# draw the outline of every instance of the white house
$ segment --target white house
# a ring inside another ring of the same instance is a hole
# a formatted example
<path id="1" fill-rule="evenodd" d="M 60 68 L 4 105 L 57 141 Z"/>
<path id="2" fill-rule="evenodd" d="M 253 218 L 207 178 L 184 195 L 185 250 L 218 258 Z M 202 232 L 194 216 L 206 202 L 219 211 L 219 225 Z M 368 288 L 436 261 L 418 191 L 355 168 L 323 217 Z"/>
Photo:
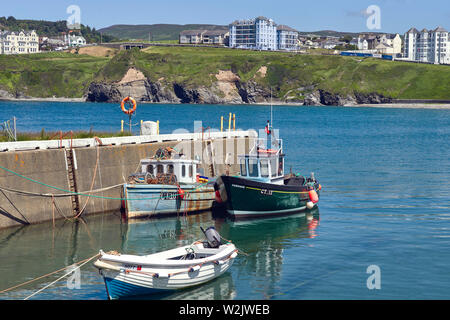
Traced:
<path id="1" fill-rule="evenodd" d="M 84 46 L 86 45 L 86 41 L 84 37 L 79 35 L 73 35 L 67 34 L 69 35 L 64 35 L 64 41 L 66 45 L 71 46 Z"/>

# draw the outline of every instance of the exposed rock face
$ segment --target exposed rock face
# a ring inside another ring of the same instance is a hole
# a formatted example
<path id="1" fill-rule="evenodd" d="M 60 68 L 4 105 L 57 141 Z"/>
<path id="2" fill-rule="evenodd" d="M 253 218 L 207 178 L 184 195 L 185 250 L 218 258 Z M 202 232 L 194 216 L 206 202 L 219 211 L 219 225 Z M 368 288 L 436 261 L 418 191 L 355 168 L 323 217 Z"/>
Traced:
<path id="1" fill-rule="evenodd" d="M 221 71 L 214 75 L 216 79 L 210 87 L 203 86 L 192 88 L 188 88 L 180 83 L 166 83 L 163 77 L 154 82 L 145 77 L 143 73 L 131 67 L 121 81 L 114 83 L 91 83 L 85 96 L 87 101 L 98 102 L 120 102 L 125 96 L 131 96 L 139 102 L 180 103 L 215 104 L 270 103 L 271 96 L 270 89 L 258 83 L 257 77 L 266 77 L 267 67 L 260 67 L 254 78 L 244 82 L 237 75 L 230 71 Z M 342 106 L 349 105 L 390 103 L 393 99 L 374 93 L 368 94 L 356 93 L 344 96 L 319 89 L 312 85 L 291 90 L 285 95 L 283 102 L 289 102 L 307 105 L 317 105 Z M 274 98 L 273 103 L 281 102 Z"/>

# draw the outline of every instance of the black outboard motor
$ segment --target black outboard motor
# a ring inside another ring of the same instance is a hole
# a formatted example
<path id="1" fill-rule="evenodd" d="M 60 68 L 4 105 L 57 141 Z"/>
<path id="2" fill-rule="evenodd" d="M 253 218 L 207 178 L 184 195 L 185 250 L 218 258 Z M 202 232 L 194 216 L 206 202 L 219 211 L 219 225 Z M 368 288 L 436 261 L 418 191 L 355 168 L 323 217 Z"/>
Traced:
<path id="1" fill-rule="evenodd" d="M 207 243 L 210 248 L 218 248 L 221 244 L 221 236 L 213 226 L 210 227 L 206 229 L 206 231 L 201 227 L 200 227 L 202 231 L 205 235 L 207 240 Z"/>

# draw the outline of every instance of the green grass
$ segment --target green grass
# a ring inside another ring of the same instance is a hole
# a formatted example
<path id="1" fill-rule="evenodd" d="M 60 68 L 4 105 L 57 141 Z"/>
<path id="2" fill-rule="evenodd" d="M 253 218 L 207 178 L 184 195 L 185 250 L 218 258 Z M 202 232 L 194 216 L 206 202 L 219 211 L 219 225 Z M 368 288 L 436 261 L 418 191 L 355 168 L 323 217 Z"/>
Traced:
<path id="1" fill-rule="evenodd" d="M 107 132 L 95 131 L 89 130 L 91 131 L 74 131 L 72 135 L 66 131 L 62 133 L 64 139 L 75 139 L 92 138 L 96 137 L 100 138 L 115 137 L 129 136 L 133 135 L 128 131 L 111 133 L 112 132 Z M 17 132 L 17 141 L 54 140 L 60 140 L 60 131 L 46 131 L 43 129 L 39 132 Z M 6 134 L 0 134 L 0 142 L 5 142 L 10 141 Z"/>
<path id="2" fill-rule="evenodd" d="M 274 97 L 283 98 L 287 96 L 301 98 L 311 91 L 311 86 L 331 92 L 346 95 L 356 92 L 382 94 L 389 97 L 401 99 L 438 99 L 449 100 L 450 67 L 445 66 L 396 62 L 370 58 L 345 57 L 329 55 L 306 55 L 278 52 L 266 52 L 239 50 L 224 48 L 186 47 L 157 47 L 140 50 L 136 49 L 120 52 L 112 58 L 96 57 L 66 53 L 45 53 L 30 55 L 0 56 L 0 88 L 13 92 L 21 92 L 32 97 L 82 97 L 92 81 L 114 82 L 120 80 L 131 66 L 141 70 L 151 81 L 161 81 L 171 88 L 174 82 L 189 88 L 208 87 L 216 80 L 215 75 L 221 70 L 231 70 L 239 76 L 241 82 L 254 81 L 267 89 L 272 88 Z M 259 76 L 257 72 L 263 66 L 267 67 L 266 77 Z"/>
<path id="3" fill-rule="evenodd" d="M 82 97 L 87 87 L 98 71 L 104 67 L 110 58 L 105 58 L 93 57 L 85 55 L 78 55 L 67 53 L 54 53 L 43 53 L 28 55 L 0 55 L 0 88 L 8 91 L 12 93 L 21 92 L 29 96 L 36 97 L 67 97 L 71 98 Z"/>

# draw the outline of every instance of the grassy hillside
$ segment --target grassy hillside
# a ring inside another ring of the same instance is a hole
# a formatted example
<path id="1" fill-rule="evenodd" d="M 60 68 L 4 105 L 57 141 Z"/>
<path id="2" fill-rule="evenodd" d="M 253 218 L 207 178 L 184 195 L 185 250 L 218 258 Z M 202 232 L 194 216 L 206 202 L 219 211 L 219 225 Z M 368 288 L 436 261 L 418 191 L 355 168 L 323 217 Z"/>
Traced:
<path id="1" fill-rule="evenodd" d="M 411 99 L 450 99 L 450 92 L 447 87 L 450 82 L 450 67 L 445 66 L 386 61 L 372 58 L 366 59 L 351 57 L 312 55 L 300 55 L 277 52 L 265 52 L 212 48 L 184 48 L 150 47 L 141 52 L 135 52 L 130 60 L 138 68 L 151 79 L 155 80 L 163 77 L 168 81 L 180 82 L 189 86 L 206 85 L 215 80 L 213 74 L 217 74 L 219 70 L 231 70 L 239 75 L 242 81 L 253 79 L 263 85 L 272 87 L 275 95 L 282 97 L 288 90 L 315 85 L 319 88 L 335 93 L 348 94 L 354 92 L 370 93 L 374 92 L 394 98 Z M 260 77 L 255 74 L 263 66 L 268 67 L 266 77 Z"/>
<path id="2" fill-rule="evenodd" d="M 111 36 L 121 39 L 141 39 L 148 40 L 150 35 L 152 41 L 169 40 L 178 40 L 180 32 L 184 30 L 204 29 L 211 30 L 224 28 L 226 26 L 203 24 L 189 24 L 185 25 L 171 24 L 154 24 L 150 25 L 115 25 L 97 30 L 98 31 Z"/>
<path id="3" fill-rule="evenodd" d="M 281 98 L 291 91 L 299 97 L 311 87 L 345 95 L 356 92 L 365 93 L 378 93 L 389 97 L 403 99 L 443 99 L 450 100 L 450 92 L 447 87 L 450 82 L 450 67 L 446 66 L 418 64 L 351 57 L 312 55 L 298 55 L 289 53 L 248 51 L 222 48 L 162 47 L 150 47 L 144 50 L 123 51 L 112 57 L 91 56 L 81 54 L 77 55 L 68 53 L 47 53 L 13 56 L 0 55 L 0 88 L 12 92 L 22 92 L 27 95 L 37 97 L 81 97 L 92 81 L 105 82 L 119 81 L 131 66 L 140 70 L 152 81 L 161 81 L 171 87 L 175 82 L 189 88 L 204 86 L 208 87 L 216 80 L 215 75 L 221 70 L 230 70 L 239 75 L 241 82 L 254 81 L 267 88 L 271 87 L 275 97 Z M 257 71 L 267 66 L 267 72 L 264 77 Z"/>
<path id="4" fill-rule="evenodd" d="M 74 98 L 83 96 L 85 90 L 96 74 L 109 60 L 109 58 L 96 57 L 66 53 L 41 53 L 30 55 L 0 55 L 0 89 L 8 91 L 12 93 L 20 92 L 32 97 L 67 97 Z"/>

